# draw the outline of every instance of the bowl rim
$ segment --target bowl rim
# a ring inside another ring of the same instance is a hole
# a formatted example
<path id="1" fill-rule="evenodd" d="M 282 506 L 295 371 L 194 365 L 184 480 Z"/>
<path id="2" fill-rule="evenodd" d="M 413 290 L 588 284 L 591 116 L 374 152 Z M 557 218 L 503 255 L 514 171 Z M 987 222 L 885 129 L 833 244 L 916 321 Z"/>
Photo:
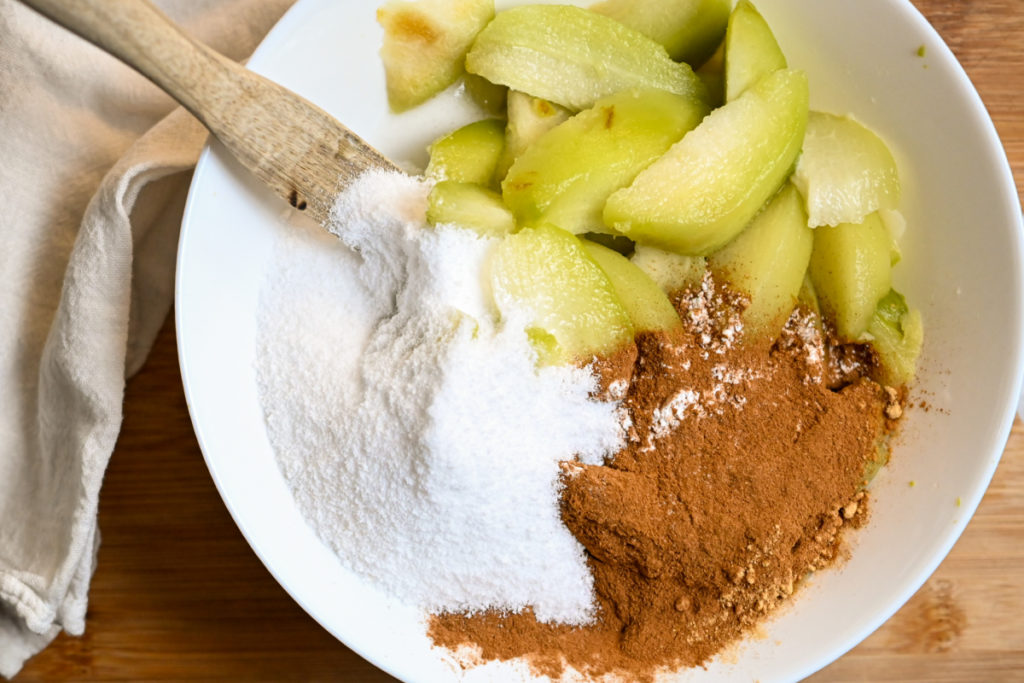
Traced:
<path id="1" fill-rule="evenodd" d="M 1015 352 L 1013 376 L 1009 391 L 1012 398 L 1003 404 L 999 427 L 991 442 L 997 449 L 982 471 L 977 488 L 961 507 L 963 513 L 945 535 L 943 542 L 919 572 L 905 582 L 904 590 L 857 633 L 852 635 L 841 649 L 820 657 L 797 675 L 797 680 L 811 676 L 839 659 L 866 639 L 896 614 L 927 582 L 947 557 L 973 518 L 989 487 L 1004 453 L 1018 410 L 1024 409 L 1024 302 L 1018 302 Z M 1014 218 L 1011 232 L 1016 269 L 1014 274 L 1018 293 L 1024 290 L 1024 219 L 1012 167 L 994 122 L 978 90 L 947 42 L 911 0 L 892 0 L 892 4 L 923 33 L 931 38 L 927 53 L 930 59 L 938 58 L 957 77 L 957 85 L 969 103 L 973 114 L 981 121 L 989 152 L 999 166 L 1000 185 L 998 191 Z"/>
<path id="2" fill-rule="evenodd" d="M 261 550 L 225 489 L 211 458 L 204 428 L 199 422 L 194 407 L 194 392 L 186 355 L 181 351 L 186 343 L 182 314 L 181 274 L 186 240 L 181 239 L 177 255 L 175 290 L 176 339 L 179 351 L 179 363 L 186 400 L 195 433 L 212 478 L 233 520 L 256 555 L 283 588 L 313 619 L 363 658 L 391 675 L 398 675 L 397 669 L 360 644 L 345 640 L 318 616 L 318 611 L 281 577 L 270 558 Z M 1014 401 L 1004 405 L 999 429 L 992 439 L 1002 445 L 994 457 L 989 459 L 982 473 L 984 483 L 970 500 L 965 500 L 960 519 L 947 533 L 940 550 L 934 553 L 924 569 L 907 582 L 899 598 L 891 602 L 888 609 L 879 613 L 838 649 L 831 650 L 795 673 L 799 679 L 808 676 L 838 659 L 885 623 L 918 591 L 947 556 L 973 516 L 994 475 L 1012 428 L 1018 402 Z M 1013 235 L 1017 284 L 1021 285 L 1024 266 L 1024 219 L 1020 214 L 1019 197 L 1010 164 L 993 122 L 977 90 L 947 44 L 919 10 L 908 0 L 890 0 L 890 4 L 899 8 L 924 32 L 931 35 L 935 43 L 929 46 L 929 56 L 947 62 L 956 74 L 974 112 L 984 121 L 984 132 L 1001 167 L 999 175 L 1004 181 L 999 189 L 1004 200 L 1017 209 Z M 317 0 L 298 0 L 274 26 L 252 54 L 248 64 L 256 71 L 279 49 L 286 36 L 300 30 L 308 14 L 307 9 Z M 182 236 L 186 234 L 195 206 L 195 189 L 201 185 L 218 153 L 209 143 L 201 153 L 191 183 L 182 222 Z M 1024 313 L 1018 312 L 1012 394 L 1019 397 L 1024 380 Z M 938 54 L 933 54 L 933 47 L 938 47 Z"/>

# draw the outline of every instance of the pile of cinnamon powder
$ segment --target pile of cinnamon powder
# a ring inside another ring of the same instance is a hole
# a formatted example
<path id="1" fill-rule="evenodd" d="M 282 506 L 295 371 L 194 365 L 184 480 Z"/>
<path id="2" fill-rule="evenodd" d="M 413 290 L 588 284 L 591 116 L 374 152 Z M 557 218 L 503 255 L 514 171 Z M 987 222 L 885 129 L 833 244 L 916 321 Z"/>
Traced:
<path id="1" fill-rule="evenodd" d="M 635 349 L 599 364 L 607 392 L 622 395 L 632 423 L 628 445 L 604 466 L 564 463 L 562 513 L 565 524 L 586 548 L 599 610 L 593 625 L 572 627 L 538 622 L 530 611 L 515 613 L 442 614 L 431 617 L 429 632 L 436 644 L 456 650 L 469 644 L 483 660 L 524 657 L 536 672 L 557 678 L 569 667 L 593 676 L 618 673 L 649 681 L 657 671 L 701 665 L 788 599 L 806 574 L 826 566 L 838 556 L 842 528 L 861 524 L 866 512 L 865 473 L 881 457 L 883 436 L 893 428 L 899 396 L 866 378 L 873 359 L 855 349 L 830 346 L 823 338 L 814 315 L 798 308 L 775 343 L 742 341 L 741 302 L 706 278 L 700 286 L 675 298 L 685 329 L 679 334 L 638 335 Z"/>

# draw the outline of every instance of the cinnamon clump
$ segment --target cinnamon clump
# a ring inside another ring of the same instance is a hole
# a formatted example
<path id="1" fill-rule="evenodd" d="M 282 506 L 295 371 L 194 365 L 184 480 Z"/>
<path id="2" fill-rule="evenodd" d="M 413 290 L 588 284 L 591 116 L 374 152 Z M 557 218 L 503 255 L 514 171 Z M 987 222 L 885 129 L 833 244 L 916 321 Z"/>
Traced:
<path id="1" fill-rule="evenodd" d="M 707 278 L 697 290 L 676 297 L 684 328 L 681 332 L 638 335 L 631 379 L 623 382 L 623 355 L 606 364 L 614 379 L 601 385 L 607 392 L 622 388 L 629 427 L 629 444 L 604 466 L 563 465 L 562 520 L 585 548 L 594 580 L 597 616 L 593 624 L 577 627 L 540 623 L 529 612 L 432 615 L 428 632 L 436 644 L 454 649 L 471 644 L 483 660 L 525 657 L 535 671 L 557 678 L 569 667 L 593 676 L 618 673 L 649 681 L 657 671 L 701 665 L 783 603 L 809 572 L 828 566 L 838 556 L 842 528 L 861 524 L 866 512 L 865 472 L 881 458 L 879 445 L 896 412 L 894 394 L 866 378 L 872 361 L 854 349 L 830 350 L 813 313 L 796 310 L 776 343 L 741 342 L 740 303 Z"/>

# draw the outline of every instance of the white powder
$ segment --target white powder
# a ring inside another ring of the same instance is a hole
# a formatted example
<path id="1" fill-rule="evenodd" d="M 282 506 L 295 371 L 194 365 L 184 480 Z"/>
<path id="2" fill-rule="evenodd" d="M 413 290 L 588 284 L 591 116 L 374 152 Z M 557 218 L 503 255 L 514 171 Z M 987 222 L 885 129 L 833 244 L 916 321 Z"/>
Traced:
<path id="1" fill-rule="evenodd" d="M 703 417 L 705 413 L 704 407 L 700 402 L 701 397 L 700 392 L 690 389 L 682 389 L 660 408 L 655 409 L 652 415 L 652 422 L 651 429 L 653 438 L 663 438 L 669 434 L 685 419 L 687 410 L 692 410 L 699 417 Z M 647 447 L 652 447 L 650 440 Z"/>
<path id="2" fill-rule="evenodd" d="M 826 344 L 817 314 L 810 310 L 802 307 L 797 307 L 792 312 L 777 343 L 784 350 L 797 350 L 803 353 L 806 361 L 806 371 L 803 381 L 807 384 L 821 384 L 825 379 L 826 369 L 825 365 L 826 357 L 825 348 Z M 858 363 L 851 363 L 847 360 L 833 356 L 836 366 L 829 371 L 834 375 L 845 374 L 861 367 Z"/>
<path id="3" fill-rule="evenodd" d="M 670 436 L 690 415 L 695 419 L 703 419 L 712 414 L 722 415 L 726 409 L 742 409 L 746 403 L 745 390 L 749 382 L 765 378 L 759 373 L 749 368 L 733 368 L 725 364 L 715 364 L 710 370 L 710 377 L 715 382 L 711 389 L 701 391 L 685 387 L 681 389 L 653 412 L 651 425 L 642 451 L 649 452 L 656 448 L 656 440 Z M 699 287 L 686 293 L 683 298 L 685 323 L 693 330 L 697 344 L 696 350 L 705 361 L 713 354 L 724 355 L 738 343 L 744 329 L 739 308 L 726 304 L 710 272 L 704 274 Z M 682 346 L 671 349 L 678 359 L 677 363 L 662 362 L 665 369 L 689 371 L 692 363 L 684 356 L 692 350 Z"/>
<path id="4" fill-rule="evenodd" d="M 706 360 L 711 352 L 722 356 L 737 343 L 743 333 L 743 325 L 739 310 L 732 306 L 726 306 L 714 282 L 710 270 L 702 278 L 700 288 L 687 294 L 684 299 L 687 321 L 698 334 L 702 357 Z"/>
<path id="5" fill-rule="evenodd" d="M 688 388 L 681 389 L 662 405 L 653 411 L 650 431 L 645 447 L 645 452 L 656 448 L 654 440 L 663 438 L 673 433 L 690 414 L 697 419 L 703 419 L 712 414 L 722 415 L 726 409 L 742 409 L 747 403 L 745 393 L 750 382 L 767 378 L 764 374 L 749 368 L 736 368 L 721 363 L 711 367 L 710 376 L 715 382 L 709 390 L 700 391 Z"/>
<path id="6" fill-rule="evenodd" d="M 483 269 L 496 240 L 450 227 L 428 229 L 423 223 L 427 185 L 403 176 L 379 173 L 366 175 L 338 200 L 333 229 L 341 240 L 307 229 L 283 233 L 260 303 L 258 376 L 269 436 L 283 472 L 304 515 L 342 563 L 399 598 L 431 612 L 534 609 L 539 620 L 578 624 L 593 618 L 592 582 L 581 546 L 559 520 L 558 462 L 576 455 L 584 462 L 599 463 L 622 445 L 623 430 L 616 403 L 591 400 L 596 381 L 590 370 L 567 367 L 535 368 L 535 355 L 516 318 L 497 323 Z"/>

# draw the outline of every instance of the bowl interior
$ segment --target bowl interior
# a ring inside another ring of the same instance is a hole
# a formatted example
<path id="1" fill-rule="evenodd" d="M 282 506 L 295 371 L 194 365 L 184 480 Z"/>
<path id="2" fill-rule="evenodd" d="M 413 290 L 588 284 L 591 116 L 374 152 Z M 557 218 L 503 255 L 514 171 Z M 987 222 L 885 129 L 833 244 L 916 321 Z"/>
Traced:
<path id="1" fill-rule="evenodd" d="M 789 608 L 707 669 L 679 673 L 676 680 L 795 680 L 820 668 L 865 638 L 907 600 L 941 561 L 963 529 L 989 482 L 1009 432 L 1021 382 L 1021 224 L 1017 195 L 1001 144 L 977 95 L 945 44 L 907 1 L 891 0 L 852 3 L 847 0 L 758 0 L 757 5 L 773 27 L 791 65 L 809 72 L 813 108 L 854 115 L 880 133 L 894 149 L 904 180 L 903 211 L 908 221 L 903 261 L 894 272 L 896 284 L 924 312 L 926 343 L 914 399 L 928 404 L 911 410 L 891 464 L 875 479 L 872 521 L 852 538 L 853 556 L 841 568 L 816 575 Z M 255 377 L 257 298 L 276 234 L 296 220 L 214 144 L 203 154 L 194 178 L 179 245 L 176 315 L 182 373 L 195 429 L 217 487 L 246 538 L 274 576 L 316 620 L 360 654 L 401 679 L 423 681 L 463 680 L 460 670 L 445 653 L 430 648 L 418 613 L 373 589 L 342 567 L 304 522 L 279 471 L 264 430 Z M 374 4 L 350 0 L 300 0 L 275 28 L 250 61 L 251 67 L 314 101 L 394 159 L 423 165 L 426 144 L 438 135 L 479 116 L 472 102 L 451 92 L 412 112 L 396 116 L 387 111 Z M 514 665 L 492 665 L 465 674 L 468 680 L 490 680 L 499 670 L 518 679 L 524 670 Z"/>

